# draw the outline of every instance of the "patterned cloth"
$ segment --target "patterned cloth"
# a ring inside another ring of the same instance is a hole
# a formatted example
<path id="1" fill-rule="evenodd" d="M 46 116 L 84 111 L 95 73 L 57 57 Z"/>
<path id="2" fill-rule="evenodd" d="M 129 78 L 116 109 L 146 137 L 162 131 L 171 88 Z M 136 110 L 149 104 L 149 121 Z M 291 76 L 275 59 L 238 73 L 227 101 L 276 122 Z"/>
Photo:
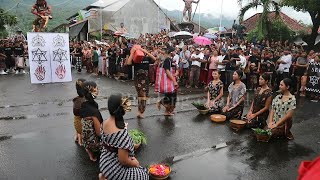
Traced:
<path id="1" fill-rule="evenodd" d="M 272 90 L 270 89 L 268 89 L 259 94 L 261 90 L 261 87 L 259 87 L 256 91 L 254 95 L 253 106 L 252 114 L 253 112 L 253 114 L 258 112 L 265 107 L 265 104 L 268 98 L 271 97 L 272 97 Z M 252 119 L 251 123 L 248 123 L 247 126 L 251 128 L 255 128 L 260 127 L 258 128 L 263 128 L 267 125 L 266 122 L 269 114 L 269 110 L 266 111 L 258 116 L 256 118 Z"/>
<path id="2" fill-rule="evenodd" d="M 82 118 L 84 119 L 81 120 L 82 126 L 82 134 L 83 146 L 87 149 L 88 149 L 93 152 L 99 152 L 100 148 L 100 140 L 98 136 L 97 136 L 95 131 L 94 126 L 93 120 L 89 119 Z"/>
<path id="3" fill-rule="evenodd" d="M 220 92 L 223 87 L 224 86 L 222 81 L 219 81 L 216 85 L 215 83 L 214 85 L 212 80 L 208 85 L 208 89 L 210 96 L 210 100 L 215 100 L 220 93 Z M 215 103 L 213 105 L 210 109 L 210 111 L 215 112 L 219 112 L 221 111 L 223 107 L 223 102 L 221 97 L 219 100 L 215 101 Z"/>
<path id="4" fill-rule="evenodd" d="M 135 86 L 138 96 L 138 108 L 139 112 L 144 113 L 146 108 L 146 99 L 149 95 L 149 74 L 148 70 L 139 69 L 138 72 L 135 73 Z"/>
<path id="5" fill-rule="evenodd" d="M 246 95 L 246 88 L 245 84 L 241 82 L 241 84 L 237 87 L 234 86 L 234 83 L 231 83 L 228 88 L 228 90 L 230 98 L 230 103 L 229 108 L 233 108 L 233 109 L 222 114 L 225 115 L 228 120 L 233 119 L 241 119 L 244 107 L 244 101 L 240 103 L 240 104 L 236 106 L 236 105 L 240 100 L 240 99 Z"/>
<path id="6" fill-rule="evenodd" d="M 82 128 L 81 117 L 77 116 L 74 116 L 74 126 L 77 133 L 80 134 L 82 133 Z"/>
<path id="7" fill-rule="evenodd" d="M 109 180 L 149 180 L 148 170 L 142 167 L 126 167 L 122 165 L 119 161 L 118 156 L 118 148 L 130 151 L 129 152 L 129 156 L 134 158 L 134 146 L 132 138 L 129 135 L 126 129 L 110 134 L 104 134 L 102 130 L 101 140 L 103 145 L 102 154 L 101 152 L 100 161 L 99 165 L 101 173 Z M 115 149 L 112 151 L 109 149 Z M 111 147 L 113 148 L 106 148 Z"/>
<path id="8" fill-rule="evenodd" d="M 282 96 L 284 95 L 279 95 L 275 97 L 272 103 L 272 108 L 274 111 L 274 115 L 273 119 L 276 123 L 277 122 L 282 118 L 290 111 L 296 109 L 296 100 L 295 96 L 292 95 L 288 100 L 284 102 L 282 100 Z"/>

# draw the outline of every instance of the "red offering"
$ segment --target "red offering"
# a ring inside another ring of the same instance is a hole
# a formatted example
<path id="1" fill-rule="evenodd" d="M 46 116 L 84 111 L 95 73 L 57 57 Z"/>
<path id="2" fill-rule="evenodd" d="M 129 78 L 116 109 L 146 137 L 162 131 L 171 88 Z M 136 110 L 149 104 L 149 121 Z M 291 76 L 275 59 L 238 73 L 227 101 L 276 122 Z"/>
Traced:
<path id="1" fill-rule="evenodd" d="M 135 45 L 132 47 L 137 49 L 133 55 L 133 59 L 134 63 L 141 63 L 144 58 L 145 55 L 143 51 L 139 50 L 141 49 L 141 46 L 139 45 Z"/>
<path id="2" fill-rule="evenodd" d="M 149 172 L 152 178 L 155 179 L 164 179 L 168 178 L 171 172 L 171 168 L 167 165 L 165 164 L 154 164 L 149 167 Z"/>

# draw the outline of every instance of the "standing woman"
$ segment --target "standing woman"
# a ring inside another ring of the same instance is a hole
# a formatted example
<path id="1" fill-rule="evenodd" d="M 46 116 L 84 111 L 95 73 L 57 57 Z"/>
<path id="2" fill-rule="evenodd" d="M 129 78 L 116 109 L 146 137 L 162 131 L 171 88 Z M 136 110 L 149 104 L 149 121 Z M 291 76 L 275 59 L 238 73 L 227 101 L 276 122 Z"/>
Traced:
<path id="1" fill-rule="evenodd" d="M 233 73 L 233 82 L 229 85 L 228 90 L 229 94 L 227 98 L 227 103 L 225 107 L 223 109 L 223 115 L 225 115 L 228 120 L 233 119 L 241 119 L 242 113 L 243 113 L 245 97 L 246 93 L 246 87 L 244 83 L 240 81 L 243 76 L 243 72 L 240 70 L 238 70 Z"/>
<path id="2" fill-rule="evenodd" d="M 134 146 L 132 138 L 129 135 L 127 129 L 126 124 L 123 117 L 126 111 L 131 109 L 127 99 L 123 99 L 121 95 L 111 95 L 108 101 L 108 107 L 110 116 L 107 120 L 103 122 L 102 127 L 102 136 L 101 134 L 102 149 L 99 166 L 100 168 L 99 180 L 140 180 L 148 180 L 149 178 L 148 172 L 146 168 L 141 167 L 139 162 L 134 156 Z"/>
<path id="3" fill-rule="evenodd" d="M 218 69 L 218 61 L 219 63 L 218 56 L 218 52 L 217 50 L 213 50 L 212 56 L 211 56 L 209 64 L 209 70 L 208 74 L 207 85 L 213 80 L 213 75 L 212 73 L 213 71 Z"/>
<path id="4" fill-rule="evenodd" d="M 76 88 L 78 96 L 73 99 L 73 106 L 74 122 L 74 126 L 76 131 L 75 140 L 76 141 L 78 141 L 78 143 L 81 147 L 82 145 L 82 136 L 81 138 L 82 130 L 82 126 L 80 114 L 81 107 L 82 103 L 86 101 L 85 96 L 84 98 L 84 94 L 83 83 L 87 80 L 83 79 L 78 79 L 76 82 Z"/>
<path id="5" fill-rule="evenodd" d="M 292 81 L 288 78 L 284 78 L 280 83 L 279 88 L 281 92 L 281 94 L 275 97 L 272 103 L 272 108 L 269 116 L 268 127 L 270 129 L 272 129 L 272 137 L 283 137 L 283 136 L 292 141 L 293 137 L 293 136 L 290 130 L 292 126 L 292 119 L 294 112 L 296 108 L 296 100 L 295 96 L 291 94 L 289 90 L 292 85 Z"/>
<path id="6" fill-rule="evenodd" d="M 254 98 L 248 113 L 246 117 L 247 119 L 247 126 L 250 128 L 261 128 L 261 129 L 265 127 L 267 123 L 266 123 L 269 113 L 269 108 L 272 102 L 272 91 L 270 87 L 268 87 L 268 83 L 270 82 L 270 75 L 266 73 L 263 73 L 259 78 L 259 85 L 260 87 L 255 91 Z"/>
<path id="7" fill-rule="evenodd" d="M 94 154 L 98 153 L 100 149 L 100 127 L 103 120 L 97 103 L 96 103 L 94 99 L 98 96 L 98 88 L 96 83 L 92 81 L 87 81 L 83 83 L 84 95 L 86 101 L 82 103 L 80 111 L 80 117 L 83 119 L 81 120 L 82 126 L 82 135 L 83 145 L 85 148 L 90 158 L 90 160 L 95 161 L 97 160 L 95 155 Z"/>
<path id="8" fill-rule="evenodd" d="M 162 55 L 165 60 L 163 62 L 160 66 L 162 66 L 158 68 L 162 68 L 162 73 L 158 75 L 159 77 L 163 78 L 163 80 L 159 80 L 160 82 L 159 89 L 168 89 L 164 93 L 164 98 L 157 102 L 157 107 L 160 111 L 162 104 L 165 108 L 165 111 L 164 116 L 173 116 L 174 114 L 174 110 L 176 105 L 177 95 L 177 91 L 179 87 L 176 78 L 178 76 L 179 72 L 178 68 L 174 65 L 172 58 L 172 53 L 174 50 L 170 48 L 166 50 L 166 54 Z M 174 69 L 176 69 L 175 73 Z M 171 88 L 169 91 L 169 87 Z M 158 83 L 159 83 L 159 82 L 155 82 Z"/>
<path id="9" fill-rule="evenodd" d="M 210 111 L 216 113 L 220 113 L 223 107 L 222 96 L 223 98 L 223 87 L 224 85 L 222 81 L 220 80 L 221 74 L 217 69 L 213 70 L 212 71 L 212 76 L 213 80 L 209 82 L 208 87 L 207 100 L 207 104 L 206 104 Z"/>
<path id="10" fill-rule="evenodd" d="M 137 48 L 133 47 L 131 51 L 131 53 L 128 59 L 126 64 L 128 65 L 132 65 L 133 63 L 134 69 L 134 76 L 135 86 L 138 96 L 138 107 L 137 118 L 144 118 L 143 113 L 145 112 L 146 106 L 146 102 L 149 96 L 149 65 L 156 61 L 156 58 L 150 53 L 146 50 L 141 48 L 139 50 L 144 51 L 145 55 L 144 59 L 139 63 L 137 63 L 133 62 L 133 57 L 134 53 L 138 50 Z"/>
<path id="11" fill-rule="evenodd" d="M 84 63 L 86 67 L 87 73 L 92 73 L 92 52 L 90 47 L 85 47 L 83 51 L 84 61 Z"/>

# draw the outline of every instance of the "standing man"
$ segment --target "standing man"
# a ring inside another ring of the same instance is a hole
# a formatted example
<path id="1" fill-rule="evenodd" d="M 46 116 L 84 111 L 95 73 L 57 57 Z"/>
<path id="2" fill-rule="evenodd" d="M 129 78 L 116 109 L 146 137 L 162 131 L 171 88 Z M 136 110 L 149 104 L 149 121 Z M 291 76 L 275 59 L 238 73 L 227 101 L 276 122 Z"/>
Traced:
<path id="1" fill-rule="evenodd" d="M 196 88 L 198 88 L 199 83 L 200 71 L 201 63 L 207 62 L 203 60 L 204 58 L 204 54 L 200 52 L 200 50 L 201 49 L 197 48 L 194 54 L 191 55 L 191 60 L 192 62 L 190 76 L 189 83 L 190 83 L 187 88 L 191 88 L 189 87 L 194 86 Z"/>
<path id="2" fill-rule="evenodd" d="M 183 12 L 183 17 L 184 17 L 186 16 L 186 12 L 188 12 L 188 20 L 186 21 L 190 22 L 191 21 L 192 9 L 192 3 L 199 3 L 199 0 L 198 1 L 190 0 L 182 0 L 185 2 L 185 6 Z"/>
<path id="3" fill-rule="evenodd" d="M 23 44 L 17 41 L 14 48 L 13 48 L 15 60 L 16 68 L 16 74 L 22 73 L 20 74 L 25 74 L 24 65 L 24 48 Z"/>
<path id="4" fill-rule="evenodd" d="M 183 49 L 180 53 L 180 57 L 181 63 L 180 61 L 182 71 L 182 75 L 181 80 L 182 85 L 187 87 L 188 83 L 189 75 L 189 61 L 191 54 L 192 53 L 188 50 L 186 44 L 185 46 L 184 44 Z"/>
<path id="5" fill-rule="evenodd" d="M 286 48 L 283 53 L 284 53 L 277 62 L 279 65 L 278 64 L 277 75 L 277 79 L 276 90 L 278 90 L 280 82 L 283 80 L 283 79 L 291 77 L 289 75 L 290 68 L 292 64 L 292 55 L 290 54 L 290 50 Z"/>

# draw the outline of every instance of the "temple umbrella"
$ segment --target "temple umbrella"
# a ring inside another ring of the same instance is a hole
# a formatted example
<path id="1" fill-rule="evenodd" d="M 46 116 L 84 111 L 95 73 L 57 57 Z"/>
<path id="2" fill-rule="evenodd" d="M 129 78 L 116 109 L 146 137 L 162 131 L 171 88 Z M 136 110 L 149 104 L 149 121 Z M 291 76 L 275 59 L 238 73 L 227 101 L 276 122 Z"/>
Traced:
<path id="1" fill-rule="evenodd" d="M 199 45 L 203 46 L 210 45 L 212 44 L 211 40 L 205 37 L 200 36 L 195 38 L 194 37 L 194 42 Z"/>
<path id="2" fill-rule="evenodd" d="M 193 38 L 193 35 L 190 33 L 186 31 L 179 31 L 181 32 L 176 32 L 178 33 L 174 34 L 174 38 L 179 39 L 189 39 Z"/>

